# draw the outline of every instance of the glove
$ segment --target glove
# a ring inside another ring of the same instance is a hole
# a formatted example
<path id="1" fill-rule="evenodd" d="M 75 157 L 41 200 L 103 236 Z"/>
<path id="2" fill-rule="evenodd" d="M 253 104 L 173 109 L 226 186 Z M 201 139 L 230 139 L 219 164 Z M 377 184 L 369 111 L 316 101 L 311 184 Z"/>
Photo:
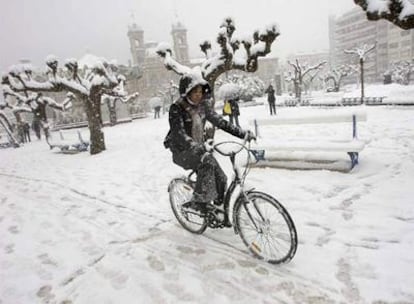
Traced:
<path id="1" fill-rule="evenodd" d="M 213 152 L 214 148 L 214 143 L 213 139 L 208 139 L 204 144 L 204 146 L 207 152 Z"/>
<path id="2" fill-rule="evenodd" d="M 252 140 L 256 140 L 256 137 L 252 131 L 248 130 L 246 133 L 245 138 L 246 141 L 250 142 Z"/>
<path id="3" fill-rule="evenodd" d="M 203 155 L 206 151 L 206 149 L 204 145 L 202 144 L 196 143 L 192 143 L 190 148 L 193 152 L 194 153 L 198 154 L 199 155 Z"/>

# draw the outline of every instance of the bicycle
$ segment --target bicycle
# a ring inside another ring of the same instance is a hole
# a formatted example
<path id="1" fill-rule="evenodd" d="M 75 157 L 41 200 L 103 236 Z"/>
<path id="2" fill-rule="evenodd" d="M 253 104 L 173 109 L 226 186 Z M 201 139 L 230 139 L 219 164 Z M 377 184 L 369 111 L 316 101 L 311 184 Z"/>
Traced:
<path id="1" fill-rule="evenodd" d="M 192 177 L 196 172 L 192 171 L 188 176 L 173 178 L 168 187 L 170 203 L 175 216 L 184 229 L 196 234 L 202 234 L 208 227 L 213 229 L 233 226 L 235 234 L 239 235 L 246 246 L 254 256 L 273 264 L 286 263 L 294 257 L 297 249 L 297 233 L 293 220 L 283 205 L 270 195 L 253 189 L 244 190 L 244 182 L 250 170 L 252 155 L 256 161 L 262 159 L 264 151 L 250 150 L 250 142 L 246 147 L 246 140 L 243 144 L 232 141 L 225 141 L 212 146 L 213 150 L 224 156 L 230 157 L 234 175 L 229 186 L 226 190 L 222 209 L 210 203 L 206 213 L 182 208 L 183 204 L 191 199 L 195 183 Z M 243 150 L 247 150 L 247 163 L 242 174 L 235 162 L 236 155 Z M 230 202 L 238 185 L 240 190 L 234 202 L 232 212 L 232 224 L 228 225 L 230 217 Z M 218 147 L 226 144 L 233 144 L 241 146 L 235 151 L 226 152 Z"/>

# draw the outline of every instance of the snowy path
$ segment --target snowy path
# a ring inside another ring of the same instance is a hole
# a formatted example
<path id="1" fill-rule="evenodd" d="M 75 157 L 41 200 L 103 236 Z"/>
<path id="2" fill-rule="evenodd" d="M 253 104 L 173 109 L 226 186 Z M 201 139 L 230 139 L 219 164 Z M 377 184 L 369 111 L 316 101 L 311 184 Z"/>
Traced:
<path id="1" fill-rule="evenodd" d="M 36 142 L 15 150 L 0 150 L 0 283 L 0 303 L 304 303 L 370 303 L 374 301 L 414 303 L 414 259 L 410 253 L 414 248 L 414 210 L 412 206 L 414 167 L 414 109 L 371 108 L 367 125 L 361 125 L 360 138 L 370 138 L 371 142 L 361 155 L 361 164 L 350 174 L 325 171 L 295 171 L 268 169 L 252 170 L 250 184 L 275 196 L 286 206 L 296 223 L 300 242 L 297 254 L 290 264 L 278 266 L 269 265 L 250 256 L 237 235 L 230 230 L 209 230 L 202 236 L 193 235 L 183 230 L 174 219 L 168 203 L 167 184 L 172 177 L 184 173 L 177 167 L 172 165 L 168 151 L 164 150 L 161 143 L 167 129 L 166 119 L 158 120 L 146 119 L 104 130 L 108 151 L 92 157 L 88 154 L 66 155 L 50 152 L 45 142 Z M 262 108 L 242 108 L 242 124 L 250 117 L 267 115 Z M 297 130 L 286 129 L 284 135 L 290 137 L 297 136 Z M 315 128 L 313 135 L 334 131 Z M 304 109 L 282 109 L 286 111 L 300 111 Z"/>

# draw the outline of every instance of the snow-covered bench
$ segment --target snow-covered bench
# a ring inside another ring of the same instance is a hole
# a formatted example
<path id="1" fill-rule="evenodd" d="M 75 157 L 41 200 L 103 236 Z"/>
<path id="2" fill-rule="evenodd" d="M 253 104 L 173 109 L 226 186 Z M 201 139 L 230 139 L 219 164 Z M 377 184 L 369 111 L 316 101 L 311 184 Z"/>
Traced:
<path id="1" fill-rule="evenodd" d="M 62 130 L 59 130 L 59 139 L 54 138 L 51 136 L 47 137 L 46 140 L 50 148 L 50 149 L 59 148 L 62 153 L 66 153 L 71 154 L 80 152 L 87 151 L 89 145 L 89 141 L 83 140 L 81 133 L 78 129 L 76 133 L 72 132 L 65 132 L 65 136 Z"/>
<path id="2" fill-rule="evenodd" d="M 294 107 L 298 105 L 299 101 L 297 98 L 289 98 L 284 101 L 284 106 L 289 107 Z"/>
<path id="3" fill-rule="evenodd" d="M 284 152 L 285 154 L 292 154 L 298 152 L 342 152 L 347 153 L 351 160 L 350 171 L 359 162 L 359 154 L 364 148 L 367 142 L 357 139 L 357 122 L 366 121 L 366 115 L 365 111 L 358 110 L 352 111 L 342 111 L 332 110 L 326 113 L 315 115 L 311 115 L 296 117 L 278 117 L 267 119 L 254 120 L 250 122 L 254 124 L 256 135 L 260 136 L 260 131 L 264 126 L 279 125 L 328 124 L 348 123 L 352 124 L 352 139 L 346 140 L 342 140 L 335 138 L 329 139 L 307 138 L 306 140 L 284 139 L 260 138 L 258 146 L 253 148 L 259 150 L 264 150 L 263 156 L 256 166 L 271 166 L 276 161 L 280 161 L 280 156 L 278 157 L 275 152 Z M 317 163 L 324 163 L 318 159 Z M 318 167 L 313 165 L 311 168 Z M 303 161 L 307 161 L 305 158 Z"/>
<path id="4" fill-rule="evenodd" d="M 345 97 L 343 98 L 342 99 L 342 104 L 346 106 L 349 105 L 349 106 L 354 105 L 360 105 L 361 103 L 361 98 L 359 97 Z M 381 105 L 383 102 L 384 97 L 364 97 L 363 100 L 365 104 L 370 105 Z"/>

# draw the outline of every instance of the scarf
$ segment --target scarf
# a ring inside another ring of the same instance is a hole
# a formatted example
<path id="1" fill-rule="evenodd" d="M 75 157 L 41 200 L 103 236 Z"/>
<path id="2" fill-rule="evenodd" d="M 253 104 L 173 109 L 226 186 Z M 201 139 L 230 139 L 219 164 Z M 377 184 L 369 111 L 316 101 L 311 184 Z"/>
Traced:
<path id="1" fill-rule="evenodd" d="M 200 115 L 199 110 L 200 106 L 195 106 L 195 104 L 188 98 L 187 99 L 188 103 L 196 107 L 188 107 L 187 110 L 191 116 L 192 122 L 192 132 L 191 136 L 195 142 L 199 143 L 203 143 L 204 141 L 204 131 L 202 119 Z"/>

